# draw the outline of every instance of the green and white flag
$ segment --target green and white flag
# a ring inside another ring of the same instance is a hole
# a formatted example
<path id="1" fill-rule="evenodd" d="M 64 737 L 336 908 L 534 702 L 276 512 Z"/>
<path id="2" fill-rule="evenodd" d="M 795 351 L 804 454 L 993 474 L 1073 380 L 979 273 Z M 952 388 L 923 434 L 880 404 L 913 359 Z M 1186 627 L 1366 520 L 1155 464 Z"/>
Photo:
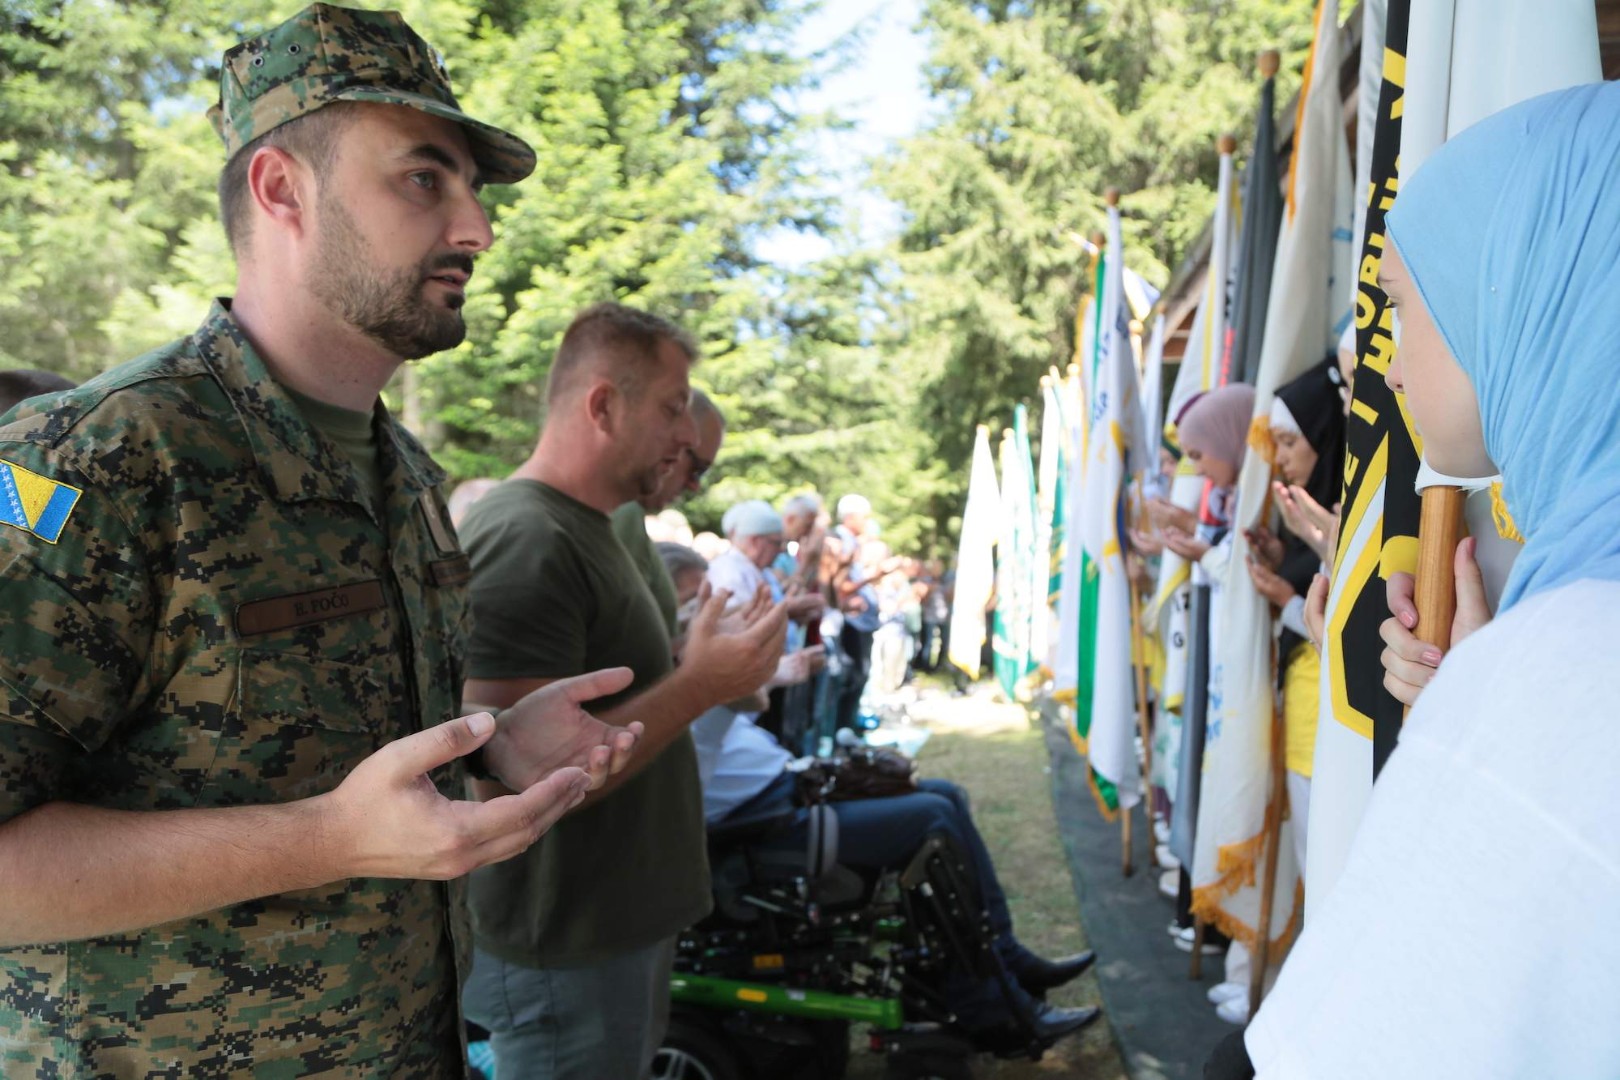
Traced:
<path id="1" fill-rule="evenodd" d="M 1043 400 L 1041 441 L 1038 474 L 1036 558 L 1032 562 L 1032 592 L 1031 659 L 1033 664 L 1049 675 L 1052 669 L 1052 650 L 1057 638 L 1055 608 L 1061 573 L 1061 552 L 1064 536 L 1063 521 L 1064 467 L 1067 459 L 1060 389 L 1049 376 L 1042 379 Z"/>
<path id="2" fill-rule="evenodd" d="M 1135 747 L 1136 719 L 1132 665 L 1130 591 L 1125 562 L 1125 506 L 1130 475 L 1144 444 L 1139 380 L 1130 337 L 1131 314 L 1124 291 L 1123 245 L 1118 208 L 1108 208 L 1108 243 L 1100 269 L 1095 346 L 1086 383 L 1089 401 L 1084 458 L 1084 488 L 1077 534 L 1083 551 L 1080 598 L 1076 728 L 1089 759 L 1097 793 L 1105 810 L 1134 806 L 1141 796 L 1140 772 Z"/>
<path id="3" fill-rule="evenodd" d="M 1036 547 L 1035 481 L 1027 432 L 1027 409 L 1021 404 L 1015 408 L 1014 428 L 1004 436 L 1001 448 L 1001 515 L 996 574 L 997 602 L 993 624 L 994 665 L 998 680 L 1009 699 L 1016 699 L 1019 686 L 1034 667 L 1030 653 Z"/>
<path id="4" fill-rule="evenodd" d="M 994 463 L 990 451 L 988 429 L 980 424 L 977 429 L 966 504 L 960 533 L 953 604 L 951 614 L 948 660 L 971 678 L 978 678 L 986 635 L 985 610 L 992 595 L 995 573 L 994 550 L 997 538 L 1000 500 Z"/>

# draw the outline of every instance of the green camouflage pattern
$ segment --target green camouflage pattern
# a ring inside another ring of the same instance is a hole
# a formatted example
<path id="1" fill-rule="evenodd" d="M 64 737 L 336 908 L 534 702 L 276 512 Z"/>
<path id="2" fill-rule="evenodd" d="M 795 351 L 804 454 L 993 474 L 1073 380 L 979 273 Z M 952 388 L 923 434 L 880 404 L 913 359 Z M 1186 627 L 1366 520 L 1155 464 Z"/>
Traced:
<path id="1" fill-rule="evenodd" d="M 463 125 L 485 183 L 516 183 L 531 174 L 537 159 L 531 147 L 515 135 L 467 116 L 460 110 L 440 56 L 395 12 L 358 10 L 316 3 L 262 36 L 243 41 L 226 52 L 222 64 L 219 103 L 208 113 L 225 144 L 227 161 L 247 144 L 278 126 L 336 101 L 352 101 L 409 106 Z"/>
<path id="2" fill-rule="evenodd" d="M 272 379 L 222 304 L 198 332 L 61 395 L 31 400 L 0 425 L 0 459 L 83 491 L 54 545 L 23 529 L 0 526 L 0 822 L 54 799 L 132 811 L 282 802 L 329 791 L 378 746 L 456 714 L 470 624 L 465 565 L 438 489 L 445 475 L 380 405 L 374 422 L 385 495 L 381 521 L 343 454 L 317 433 Z M 47 946 L 0 949 L 0 1074 L 7 1077 L 198 1076 L 463 1077 L 464 1059 L 457 993 L 470 939 L 463 884 L 353 878 L 321 888 L 264 898 L 136 933 Z M 244 605 L 368 582 L 376 608 L 291 626 L 242 625 Z M 446 796 L 460 797 L 465 778 L 458 764 L 434 778 Z"/>

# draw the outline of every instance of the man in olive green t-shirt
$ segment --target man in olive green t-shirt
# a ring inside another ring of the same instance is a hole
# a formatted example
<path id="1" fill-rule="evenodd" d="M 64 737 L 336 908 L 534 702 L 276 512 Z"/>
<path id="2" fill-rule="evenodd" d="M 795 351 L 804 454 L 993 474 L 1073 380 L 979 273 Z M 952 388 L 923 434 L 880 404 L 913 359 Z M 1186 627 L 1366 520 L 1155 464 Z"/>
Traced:
<path id="1" fill-rule="evenodd" d="M 490 1030 L 499 1073 L 525 1080 L 631 1078 L 644 1074 L 663 1035 L 675 935 L 707 912 L 710 898 L 700 786 L 688 725 L 707 709 L 764 685 L 781 656 L 786 614 L 760 597 L 722 624 L 727 595 L 713 596 L 692 624 L 679 668 L 673 668 L 668 633 L 648 585 L 613 533 L 609 516 L 619 505 L 653 493 L 696 439 L 688 374 L 697 350 L 689 336 L 666 320 L 616 304 L 599 304 L 580 312 L 563 336 L 547 385 L 547 420 L 532 457 L 470 510 L 461 537 L 472 560 L 475 627 L 469 651 L 467 699 L 498 708 L 551 681 L 604 666 L 629 666 L 635 678 L 626 692 L 592 707 L 608 723 L 644 725 L 637 758 L 523 855 L 472 877 L 472 900 L 478 953 L 463 999 L 467 1016 Z M 483 784 L 482 797 L 500 794 L 498 786 Z"/>

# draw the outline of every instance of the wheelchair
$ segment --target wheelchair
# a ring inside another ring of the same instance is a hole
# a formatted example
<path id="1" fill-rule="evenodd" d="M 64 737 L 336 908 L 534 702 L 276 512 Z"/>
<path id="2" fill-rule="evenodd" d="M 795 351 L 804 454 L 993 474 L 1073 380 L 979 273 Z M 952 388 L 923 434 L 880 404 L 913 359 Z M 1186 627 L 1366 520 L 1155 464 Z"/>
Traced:
<path id="1" fill-rule="evenodd" d="M 930 836 L 903 869 L 869 872 L 838 863 L 838 817 L 824 804 L 809 809 L 808 836 L 802 844 L 788 837 L 795 813 L 722 823 L 708 831 L 715 910 L 679 938 L 673 983 L 670 1028 L 651 1071 L 656 1080 L 839 1080 L 847 1070 L 851 1024 L 866 1025 L 870 1050 L 884 1057 L 887 1076 L 896 1080 L 971 1080 L 970 1058 L 979 1053 L 1039 1059 L 1050 1045 L 1037 1036 L 1025 999 L 1011 993 L 1011 980 L 993 954 L 993 935 L 965 855 L 945 835 Z M 949 980 L 999 980 L 1013 1022 L 990 1036 L 969 1032 L 950 1009 L 944 987 Z"/>

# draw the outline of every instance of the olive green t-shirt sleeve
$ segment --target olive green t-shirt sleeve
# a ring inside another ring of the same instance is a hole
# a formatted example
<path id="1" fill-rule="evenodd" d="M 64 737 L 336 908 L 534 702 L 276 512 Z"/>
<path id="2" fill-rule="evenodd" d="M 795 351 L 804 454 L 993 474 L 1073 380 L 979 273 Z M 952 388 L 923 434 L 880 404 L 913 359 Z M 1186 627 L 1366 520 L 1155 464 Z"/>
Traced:
<path id="1" fill-rule="evenodd" d="M 137 546 L 103 490 L 53 455 L 29 446 L 0 443 L 0 497 L 16 502 L 0 527 L 0 679 L 0 821 L 63 795 L 64 772 L 75 757 L 109 740 L 143 691 L 154 614 L 147 571 Z M 40 503 L 59 498 L 72 501 L 64 519 L 52 519 Z"/>
<path id="2" fill-rule="evenodd" d="M 646 513 L 638 503 L 631 502 L 621 505 L 610 517 L 611 527 L 615 535 L 637 564 L 639 569 L 646 570 L 638 551 L 638 540 L 646 540 Z"/>
<path id="3" fill-rule="evenodd" d="M 507 498 L 486 507 L 479 505 L 466 521 L 463 540 L 474 571 L 470 589 L 473 625 L 468 654 L 468 677 L 482 679 L 530 679 L 566 677 L 585 673 L 588 615 L 592 601 L 582 567 L 569 538 L 549 519 L 532 511 L 524 513 Z M 507 494 L 497 491 L 484 498 L 493 499 Z"/>
<path id="4" fill-rule="evenodd" d="M 667 635 L 672 638 L 676 636 L 678 599 L 674 584 L 657 549 L 647 533 L 645 512 L 639 504 L 633 502 L 622 505 L 611 517 L 612 530 L 647 585 L 658 608 Z"/>

